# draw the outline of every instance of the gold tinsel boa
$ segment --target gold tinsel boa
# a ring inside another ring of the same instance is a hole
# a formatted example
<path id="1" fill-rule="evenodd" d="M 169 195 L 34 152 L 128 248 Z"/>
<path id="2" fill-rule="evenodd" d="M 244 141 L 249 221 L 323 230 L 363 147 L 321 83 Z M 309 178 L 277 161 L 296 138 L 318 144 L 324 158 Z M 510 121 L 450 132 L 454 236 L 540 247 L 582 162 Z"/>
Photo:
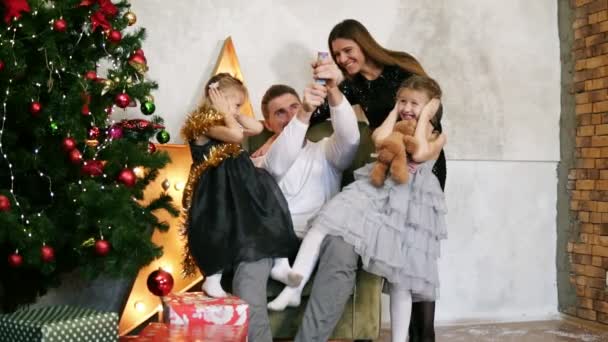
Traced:
<path id="1" fill-rule="evenodd" d="M 181 233 L 186 242 L 183 265 L 183 272 L 184 276 L 188 276 L 194 274 L 197 266 L 190 252 L 190 247 L 187 241 L 187 233 L 189 219 L 188 216 L 194 190 L 197 186 L 199 180 L 201 176 L 207 169 L 216 167 L 228 158 L 235 157 L 239 155 L 243 151 L 240 145 L 224 143 L 212 147 L 207 155 L 205 155 L 203 161 L 191 167 L 187 183 L 183 193 L 182 204 L 185 215 L 183 227 Z"/>
<path id="2" fill-rule="evenodd" d="M 213 107 L 208 101 L 204 101 L 201 105 L 187 116 L 186 121 L 181 130 L 181 135 L 185 141 L 191 141 L 196 139 L 205 134 L 210 127 L 224 125 L 224 115 Z"/>

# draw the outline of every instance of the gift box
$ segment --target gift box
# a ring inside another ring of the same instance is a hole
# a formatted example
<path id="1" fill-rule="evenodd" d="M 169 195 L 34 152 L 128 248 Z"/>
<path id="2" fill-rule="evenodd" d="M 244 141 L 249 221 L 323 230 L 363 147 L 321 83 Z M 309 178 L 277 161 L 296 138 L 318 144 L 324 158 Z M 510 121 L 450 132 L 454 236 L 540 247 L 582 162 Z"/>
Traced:
<path id="1" fill-rule="evenodd" d="M 208 297 L 204 292 L 188 292 L 180 294 L 173 294 L 163 297 L 163 307 L 165 323 L 173 325 L 188 325 L 192 326 L 209 325 L 215 325 L 236 326 L 248 328 L 249 305 L 237 297 L 214 298 Z"/>
<path id="2" fill-rule="evenodd" d="M 161 323 L 151 323 L 137 336 L 122 337 L 120 342 L 187 342 L 191 341 L 204 342 L 245 342 L 247 333 L 243 330 L 243 326 L 215 325 L 201 325 L 197 326 L 191 325 L 169 325 Z"/>
<path id="3" fill-rule="evenodd" d="M 53 306 L 44 308 L 30 309 L 24 309 L 10 314 L 0 315 L 0 341 L 9 341 L 13 342 L 28 341 L 61 342 L 70 341 L 118 341 L 118 317 L 117 313 L 103 312 L 89 309 L 67 306 Z"/>
<path id="4" fill-rule="evenodd" d="M 164 321 L 172 329 L 180 327 L 188 327 L 187 332 L 205 341 L 246 341 L 249 319 L 249 305 L 239 298 L 232 296 L 224 298 L 212 298 L 201 292 L 188 292 L 179 294 L 173 294 L 163 297 L 163 305 Z"/>

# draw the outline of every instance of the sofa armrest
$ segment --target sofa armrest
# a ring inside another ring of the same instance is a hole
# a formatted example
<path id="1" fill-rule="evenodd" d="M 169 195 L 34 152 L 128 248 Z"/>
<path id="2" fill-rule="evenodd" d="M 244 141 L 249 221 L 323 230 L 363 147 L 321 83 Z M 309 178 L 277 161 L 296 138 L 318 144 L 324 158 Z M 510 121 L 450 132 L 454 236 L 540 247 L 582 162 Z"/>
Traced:
<path id="1" fill-rule="evenodd" d="M 379 336 L 381 325 L 381 297 L 384 279 L 380 277 L 361 270 L 358 271 L 356 286 L 354 291 L 353 322 L 353 337 L 360 339 L 375 339 Z"/>

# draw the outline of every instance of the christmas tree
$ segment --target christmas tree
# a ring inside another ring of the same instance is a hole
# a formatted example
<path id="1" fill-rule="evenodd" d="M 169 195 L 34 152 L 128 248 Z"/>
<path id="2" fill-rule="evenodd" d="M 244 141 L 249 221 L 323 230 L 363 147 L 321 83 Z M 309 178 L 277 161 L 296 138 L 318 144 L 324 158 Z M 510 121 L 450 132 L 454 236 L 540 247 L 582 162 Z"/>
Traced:
<path id="1" fill-rule="evenodd" d="M 143 190 L 169 161 L 167 153 L 156 151 L 156 146 L 149 140 L 155 137 L 160 144 L 170 140 L 161 118 L 155 114 L 149 119 L 113 120 L 112 113 L 130 106 L 140 106 L 143 114 L 152 115 L 156 107 L 150 93 L 158 84 L 146 79 L 147 63 L 141 44 L 145 37 L 145 29 L 133 27 L 137 18 L 126 1 L 94 0 L 0 0 L 3 19 L 0 23 L 0 254 L 4 261 L 0 263 L 2 305 L 5 312 L 33 299 L 50 286 L 57 285 L 58 275 L 77 269 L 90 278 L 99 275 L 130 277 L 135 275 L 139 269 L 161 255 L 161 249 L 149 240 L 153 229 L 167 230 L 168 226 L 153 215 L 153 211 L 163 209 L 174 215 L 178 214 L 167 193 L 143 203 Z"/>

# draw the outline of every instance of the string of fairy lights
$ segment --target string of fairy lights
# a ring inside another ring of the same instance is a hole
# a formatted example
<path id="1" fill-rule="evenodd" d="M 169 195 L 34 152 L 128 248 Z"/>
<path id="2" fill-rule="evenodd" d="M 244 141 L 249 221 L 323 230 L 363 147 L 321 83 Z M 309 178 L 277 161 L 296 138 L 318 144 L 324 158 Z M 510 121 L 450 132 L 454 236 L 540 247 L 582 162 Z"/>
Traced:
<path id="1" fill-rule="evenodd" d="M 26 228 L 30 224 L 15 192 L 15 176 L 12 164 L 3 145 L 3 140 L 7 114 L 7 105 L 13 80 L 9 78 L 2 106 L 2 121 L 0 125 L 0 154 L 8 167 L 11 181 L 9 190 L 19 216 L 24 227 L 23 231 L 29 239 L 33 237 L 32 231 Z M 49 79 L 47 86 L 50 93 L 56 76 L 58 82 L 63 82 L 62 74 L 70 75 L 79 79 L 85 93 L 89 90 L 87 82 L 82 82 L 83 76 L 70 71 L 66 71 L 66 66 L 62 62 L 62 58 L 56 58 L 57 63 L 49 60 L 46 49 L 43 49 L 47 69 L 49 70 Z M 114 55 L 107 50 L 106 43 L 102 42 L 100 47 L 106 54 L 105 59 L 110 62 L 113 69 L 106 71 L 110 74 L 121 66 L 123 61 L 121 57 L 123 50 L 119 47 Z M 84 148 L 94 149 L 92 160 L 96 161 L 102 151 L 110 146 L 114 138 L 106 132 L 104 139 L 96 144 L 86 143 Z M 14 48 L 18 29 L 24 28 L 22 24 L 15 20 L 7 28 L 8 34 L 13 36 L 8 39 L 14 65 L 18 66 Z M 37 168 L 36 171 L 38 176 L 48 181 L 48 191 L 51 203 L 33 215 L 41 217 L 46 209 L 51 206 L 55 197 L 52 178 L 43 171 Z M 91 34 L 91 24 L 88 23 L 78 37 L 68 57 L 71 62 L 73 55 L 85 34 L 88 38 Z M 109 130 L 116 125 L 116 121 L 109 118 L 109 114 L 115 110 L 115 104 L 105 109 L 108 115 L 105 119 L 105 125 Z M 56 132 L 58 127 L 51 114 L 49 116 L 49 127 Z M 85 115 L 91 118 L 90 124 L 92 129 L 96 127 L 95 118 L 89 110 Z M 98 220 L 99 235 L 103 241 L 103 228 L 110 230 L 112 226 L 102 227 Z M 34 40 L 45 35 L 41 32 L 22 39 L 29 39 Z M 99 181 L 98 185 L 100 190 L 109 190 L 108 184 Z M 37 160 L 41 147 L 36 147 L 33 152 L 35 162 Z M 82 180 L 78 180 L 81 192 L 88 192 Z M 41 83 L 35 83 L 38 98 L 42 87 Z M 131 80 L 125 76 L 125 84 L 123 88 L 123 94 Z M 0 33 L 0 46 L 5 45 L 5 39 Z M 106 180 L 109 176 L 102 171 L 101 177 Z M 67 95 L 62 94 L 61 108 Z M 48 22 L 53 30 L 54 19 Z M 120 183 L 114 182 L 114 187 L 119 189 Z M 31 14 L 35 16 L 39 13 L 35 9 Z M 102 66 L 97 62 L 95 67 L 98 69 Z M 31 98 L 32 103 L 37 102 L 37 98 Z M 88 161 L 84 160 L 82 165 L 87 166 Z M 94 13 L 90 10 L 88 18 Z M 98 48 L 94 42 L 91 47 Z M 136 74 L 137 83 L 141 81 Z M 54 4 L 50 4 L 51 8 L 55 8 Z M 78 202 L 75 197 L 72 202 Z M 47 244 L 43 241 L 43 247 Z"/>

